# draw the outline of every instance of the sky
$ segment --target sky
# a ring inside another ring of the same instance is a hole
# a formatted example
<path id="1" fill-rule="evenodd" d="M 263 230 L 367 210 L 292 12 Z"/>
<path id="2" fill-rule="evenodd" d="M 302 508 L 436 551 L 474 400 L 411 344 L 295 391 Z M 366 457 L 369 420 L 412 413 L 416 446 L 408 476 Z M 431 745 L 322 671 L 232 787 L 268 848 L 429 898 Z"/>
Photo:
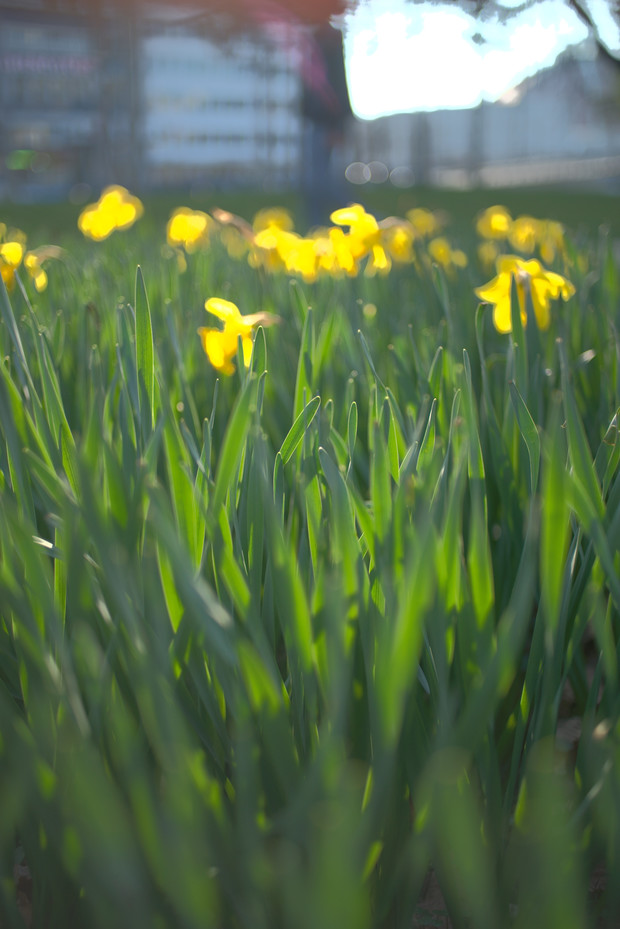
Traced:
<path id="1" fill-rule="evenodd" d="M 367 0 L 345 19 L 345 57 L 352 108 L 359 118 L 372 119 L 389 113 L 475 106 L 482 100 L 510 99 L 510 90 L 542 67 L 549 66 L 568 45 L 582 42 L 588 35 L 587 28 L 563 0 L 544 0 L 522 14 L 513 16 L 504 27 L 498 23 L 476 23 L 455 5 L 416 3 L 406 0 Z M 486 41 L 483 45 L 471 40 L 483 28 Z"/>

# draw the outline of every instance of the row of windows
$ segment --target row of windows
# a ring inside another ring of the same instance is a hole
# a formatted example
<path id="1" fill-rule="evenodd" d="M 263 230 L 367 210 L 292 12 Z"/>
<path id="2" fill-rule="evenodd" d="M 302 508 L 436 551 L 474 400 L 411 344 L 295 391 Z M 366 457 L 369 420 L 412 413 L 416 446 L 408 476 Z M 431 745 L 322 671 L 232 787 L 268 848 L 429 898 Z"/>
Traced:
<path id="1" fill-rule="evenodd" d="M 69 75 L 44 75 L 40 74 L 16 75 L 0 73 L 0 99 L 5 107 L 9 106 L 13 108 L 37 106 L 44 107 L 61 107 L 65 109 L 87 106 L 96 106 L 98 102 L 99 86 L 96 75 L 83 75 L 79 80 Z"/>
<path id="2" fill-rule="evenodd" d="M 234 165 L 206 165 L 202 162 L 180 164 L 179 162 L 162 161 L 149 163 L 149 180 L 155 184 L 182 184 L 198 180 L 203 182 L 207 180 L 238 185 L 240 181 L 244 185 L 266 181 L 287 184 L 297 181 L 298 165 L 289 163 L 273 166 L 272 164 L 245 162 Z"/>
<path id="3" fill-rule="evenodd" d="M 68 55 L 30 54 L 21 54 L 12 52 L 0 55 L 0 72 L 4 74 L 37 74 L 54 75 L 58 74 L 83 77 L 92 73 L 98 68 L 95 60 L 92 56 Z"/>
<path id="4" fill-rule="evenodd" d="M 288 134 L 279 135 L 260 132 L 249 134 L 234 133 L 215 135 L 204 133 L 193 133 L 163 131 L 159 133 L 152 132 L 146 134 L 146 143 L 150 145 L 163 142 L 187 145 L 207 145 L 212 146 L 237 145 L 250 143 L 266 146 L 283 145 L 296 146 L 300 141 L 300 136 Z"/>
<path id="5" fill-rule="evenodd" d="M 79 81 L 64 75 L 49 76 L 37 75 L 3 75 L 0 84 L 0 102 L 4 109 L 19 109 L 46 108 L 72 110 L 94 109 L 100 105 L 102 92 L 99 80 L 94 74 Z M 298 100 L 290 98 L 286 100 L 262 97 L 243 100 L 220 100 L 178 96 L 147 96 L 143 100 L 141 109 L 146 116 L 167 114 L 169 118 L 177 114 L 183 117 L 199 114 L 201 119 L 217 116 L 221 119 L 250 120 L 255 113 L 261 119 L 272 117 L 277 120 L 293 118 L 298 114 Z M 118 98 L 118 88 L 106 85 L 106 100 L 112 102 Z"/>
<path id="6" fill-rule="evenodd" d="M 296 168 L 299 162 L 299 152 L 286 153 L 275 153 L 271 151 L 260 151 L 250 148 L 242 151 L 237 149 L 222 153 L 216 156 L 209 150 L 202 149 L 184 149 L 176 147 L 152 150 L 146 154 L 146 161 L 152 165 L 173 165 L 200 168 L 208 168 L 220 167 L 225 169 L 230 167 L 243 165 L 255 169 L 261 164 L 263 171 L 275 168 Z"/>
<path id="7" fill-rule="evenodd" d="M 172 85 L 141 85 L 141 95 L 149 104 L 164 108 L 181 106 L 190 109 L 218 108 L 244 110 L 257 106 L 272 105 L 291 107 L 295 105 L 300 95 L 299 88 L 294 85 L 263 84 L 259 81 L 249 82 L 237 86 L 217 81 L 211 81 L 197 88 L 184 82 Z"/>
<path id="8" fill-rule="evenodd" d="M 267 107 L 272 111 L 296 112 L 298 108 L 298 100 L 286 100 L 261 97 L 247 98 L 242 100 L 208 99 L 192 96 L 186 97 L 173 95 L 165 96 L 153 96 L 147 95 L 145 101 L 146 109 L 158 111 L 165 110 L 173 110 L 177 112 L 218 111 L 224 113 L 228 113 L 232 111 L 249 115 L 257 110 Z"/>
<path id="9" fill-rule="evenodd" d="M 37 53 L 88 54 L 90 43 L 85 32 L 77 28 L 71 29 L 17 25 L 4 22 L 2 26 L 2 46 L 16 53 Z"/>
<path id="10" fill-rule="evenodd" d="M 285 63 L 277 63 L 272 60 L 258 57 L 250 61 L 230 60 L 220 58 L 214 59 L 206 55 L 195 58 L 184 56 L 181 49 L 179 57 L 158 56 L 152 59 L 145 56 L 143 65 L 145 72 L 156 74 L 174 72 L 188 75 L 193 74 L 214 72 L 224 77 L 228 71 L 232 76 L 239 73 L 275 76 L 280 75 L 289 75 L 293 69 Z"/>
<path id="11" fill-rule="evenodd" d="M 53 149 L 68 145 L 81 146 L 87 146 L 93 142 L 93 131 L 92 126 L 53 126 L 40 124 L 17 127 L 5 135 L 3 139 L 3 146 L 7 149 Z"/>

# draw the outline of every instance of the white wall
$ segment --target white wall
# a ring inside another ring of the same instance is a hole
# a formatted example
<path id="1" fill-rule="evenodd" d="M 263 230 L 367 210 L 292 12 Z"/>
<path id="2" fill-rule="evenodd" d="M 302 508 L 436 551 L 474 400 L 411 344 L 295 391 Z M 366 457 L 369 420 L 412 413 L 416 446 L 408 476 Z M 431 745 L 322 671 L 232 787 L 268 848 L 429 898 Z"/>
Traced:
<path id="1" fill-rule="evenodd" d="M 257 176 L 264 180 L 295 180 L 299 169 L 301 150 L 301 123 L 298 111 L 299 76 L 285 49 L 269 44 L 261 35 L 236 37 L 217 43 L 175 27 L 169 27 L 161 33 L 143 38 L 140 53 L 142 81 L 143 148 L 146 164 L 154 169 L 218 171 L 246 172 L 249 180 Z"/>
<path id="2" fill-rule="evenodd" d="M 598 162 L 601 170 L 615 172 L 620 158 L 620 100 L 616 98 L 615 109 L 611 93 L 615 76 L 614 66 L 600 58 L 583 60 L 566 57 L 556 65 L 531 78 L 500 102 L 466 110 L 445 110 L 426 113 L 411 113 L 358 122 L 353 138 L 353 159 L 361 162 L 382 161 L 391 169 L 404 166 L 411 167 L 417 180 L 430 181 L 452 178 L 455 183 L 469 184 L 478 170 L 497 166 L 516 164 L 549 165 L 574 162 L 584 163 L 583 171 L 587 173 L 587 161 Z M 489 178 L 496 176 L 489 169 L 485 174 Z M 544 178 L 553 179 L 553 171 Z"/>

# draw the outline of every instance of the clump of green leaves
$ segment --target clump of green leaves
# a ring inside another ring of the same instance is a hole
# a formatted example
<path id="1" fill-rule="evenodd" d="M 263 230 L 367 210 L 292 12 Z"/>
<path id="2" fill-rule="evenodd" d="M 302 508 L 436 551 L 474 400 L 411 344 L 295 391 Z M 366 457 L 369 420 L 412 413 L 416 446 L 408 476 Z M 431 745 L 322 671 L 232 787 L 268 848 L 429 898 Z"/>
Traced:
<path id="1" fill-rule="evenodd" d="M 454 278 L 394 270 L 388 279 L 321 280 L 304 288 L 284 276 L 265 279 L 216 250 L 190 257 L 184 275 L 147 240 L 90 251 L 79 272 L 67 265 L 38 297 L 19 284 L 10 297 L 0 286 L 0 782 L 2 790 L 0 906 L 3 926 L 23 925 L 12 876 L 15 853 L 23 855 L 32 875 L 33 925 L 204 927 L 410 927 L 430 868 L 435 870 L 453 926 L 588 926 L 595 916 L 611 920 L 619 905 L 619 612 L 618 275 L 605 239 L 572 268 L 576 292 L 546 333 L 523 323 L 514 299 L 511 334 L 494 331 L 488 307 L 476 309 L 474 272 Z M 234 300 L 245 313 L 276 312 L 282 324 L 256 334 L 249 369 L 239 357 L 234 376 L 218 382 L 196 335 L 207 296 Z M 589 875 L 603 866 L 608 879 L 600 900 L 588 895 Z M 127 278 L 127 251 L 141 267 Z M 580 737 L 566 739 L 568 717 Z"/>

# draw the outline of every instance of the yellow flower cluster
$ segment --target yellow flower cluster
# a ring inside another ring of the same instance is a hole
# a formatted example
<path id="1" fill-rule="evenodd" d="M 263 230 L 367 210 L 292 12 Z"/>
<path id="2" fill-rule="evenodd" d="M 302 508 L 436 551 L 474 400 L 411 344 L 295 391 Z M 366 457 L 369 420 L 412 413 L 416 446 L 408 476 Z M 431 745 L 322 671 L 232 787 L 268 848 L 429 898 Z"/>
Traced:
<path id="1" fill-rule="evenodd" d="M 235 259 L 246 257 L 251 266 L 272 273 L 283 272 L 299 276 L 311 283 L 321 276 L 356 276 L 362 271 L 366 276 L 389 273 L 394 264 L 415 264 L 419 269 L 421 264 L 439 263 L 450 273 L 467 265 L 467 258 L 461 250 L 453 250 L 445 238 L 438 236 L 442 223 L 436 214 L 423 208 L 410 209 L 404 218 L 392 216 L 379 221 L 360 204 L 355 203 L 331 213 L 332 226 L 316 228 L 304 236 L 295 231 L 293 218 L 285 208 L 275 207 L 259 210 L 251 224 L 240 217 L 220 209 L 214 209 L 211 215 L 182 207 L 172 212 L 167 225 L 167 245 L 175 251 L 179 268 L 182 272 L 187 268 L 184 253 L 209 245 L 211 233 L 215 231 L 231 257 Z M 432 238 L 428 245 L 423 241 Z"/>
<path id="2" fill-rule="evenodd" d="M 464 268 L 468 265 L 467 257 L 463 251 L 459 249 L 452 249 L 448 241 L 445 237 L 441 236 L 431 240 L 428 245 L 428 252 L 430 256 L 435 262 L 443 267 L 448 273 L 452 274 L 456 268 Z"/>
<path id="3" fill-rule="evenodd" d="M 166 239 L 168 245 L 176 256 L 178 269 L 182 274 L 188 268 L 185 255 L 207 247 L 209 243 L 210 233 L 215 224 L 212 218 L 204 212 L 186 207 L 180 207 L 173 211 L 168 221 L 166 229 Z"/>
<path id="4" fill-rule="evenodd" d="M 551 263 L 558 253 L 562 253 L 564 245 L 564 227 L 556 221 L 537 219 L 529 215 L 520 215 L 514 219 L 504 205 L 496 205 L 488 208 L 479 214 L 476 221 L 476 228 L 479 235 L 483 240 L 478 247 L 478 256 L 481 264 L 486 268 L 493 265 L 501 253 L 500 243 L 507 241 L 512 248 L 524 254 L 531 255 L 537 248 L 543 261 Z"/>
<path id="5" fill-rule="evenodd" d="M 414 264 L 418 272 L 436 263 L 451 277 L 468 264 L 466 253 L 453 247 L 442 232 L 444 221 L 438 214 L 419 207 L 407 211 L 404 218 L 392 216 L 379 221 L 358 202 L 332 212 L 331 226 L 315 229 L 305 236 L 296 232 L 291 214 L 279 206 L 258 211 L 252 223 L 219 208 L 209 213 L 181 206 L 171 213 L 166 229 L 167 244 L 176 254 L 180 271 L 186 270 L 185 254 L 208 246 L 215 231 L 233 259 L 246 257 L 251 266 L 270 272 L 282 271 L 300 276 L 309 283 L 322 275 L 345 276 L 387 274 L 395 264 Z M 506 206 L 496 205 L 483 210 L 475 221 L 479 236 L 478 257 L 483 267 L 496 267 L 496 276 L 486 284 L 475 289 L 476 296 L 493 306 L 493 323 L 500 333 L 511 331 L 511 290 L 514 277 L 523 326 L 527 323 L 526 294 L 530 296 L 538 328 L 544 330 L 550 326 L 550 300 L 568 299 L 575 293 L 574 285 L 560 274 L 546 269 L 540 261 L 504 253 L 507 245 L 528 256 L 538 249 L 542 261 L 551 262 L 564 248 L 562 224 L 524 214 L 513 218 Z M 225 374 L 233 373 L 239 340 L 245 365 L 250 363 L 255 325 L 271 325 L 278 318 L 265 312 L 243 316 L 235 304 L 214 296 L 205 302 L 205 309 L 224 323 L 223 328 L 199 327 L 202 346 L 213 367 Z M 77 223 L 84 234 L 99 241 L 116 229 L 128 228 L 143 213 L 142 203 L 121 186 L 106 187 L 97 203 L 85 208 Z M 6 230 L 0 227 L 0 269 L 8 287 L 23 256 L 24 242 L 16 238 L 4 241 Z M 28 253 L 23 262 L 40 290 L 48 282 L 40 263 L 46 251 Z"/>
<path id="6" fill-rule="evenodd" d="M 204 351 L 215 369 L 224 374 L 228 375 L 234 372 L 233 360 L 237 354 L 238 340 L 241 339 L 242 354 L 245 366 L 249 367 L 252 354 L 254 328 L 258 325 L 269 326 L 279 321 L 277 316 L 264 312 L 243 316 L 234 302 L 215 297 L 211 297 L 205 303 L 205 309 L 224 323 L 224 329 L 200 327 L 198 331 Z"/>
<path id="7" fill-rule="evenodd" d="M 13 229 L 7 230 L 5 223 L 0 223 L 0 274 L 8 291 L 12 290 L 15 284 L 15 273 L 22 263 L 32 280 L 38 293 L 46 289 L 48 281 L 47 275 L 41 264 L 44 257 L 51 257 L 45 253 L 47 249 L 42 249 L 26 252 L 26 235 L 20 230 Z"/>
<path id="8" fill-rule="evenodd" d="M 475 289 L 475 293 L 482 301 L 493 305 L 493 321 L 497 330 L 502 333 L 508 333 L 512 330 L 511 307 L 511 290 L 513 276 L 516 284 L 521 320 L 524 327 L 527 323 L 526 292 L 530 295 L 537 324 L 541 330 L 547 330 L 550 324 L 550 300 L 560 297 L 567 301 L 576 291 L 572 283 L 559 274 L 546 270 L 536 258 L 525 261 L 513 255 L 505 255 L 498 258 L 496 264 L 497 276 L 485 285 Z"/>
<path id="9" fill-rule="evenodd" d="M 15 272 L 21 264 L 24 253 L 26 238 L 24 234 L 19 230 L 7 230 L 6 224 L 0 224 L 0 273 L 7 289 L 10 291 L 14 287 L 15 279 Z"/>
<path id="10" fill-rule="evenodd" d="M 252 224 L 252 228 L 255 234 L 271 227 L 276 227 L 282 230 L 289 231 L 294 231 L 294 221 L 289 211 L 281 207 L 269 207 L 259 210 L 255 215 Z"/>
<path id="11" fill-rule="evenodd" d="M 129 229 L 143 214 L 143 206 L 140 200 L 129 192 L 126 188 L 119 185 L 111 185 L 104 189 L 98 201 L 85 207 L 78 219 L 78 227 L 85 236 L 96 241 L 101 241 L 110 236 L 113 231 Z"/>
<path id="12" fill-rule="evenodd" d="M 282 210 L 263 211 L 255 217 L 248 258 L 251 265 L 273 272 L 280 270 L 299 275 L 307 282 L 315 281 L 320 275 L 341 276 L 356 276 L 362 271 L 367 276 L 389 273 L 394 264 L 419 263 L 419 259 L 436 261 L 451 269 L 465 266 L 468 260 L 462 251 L 453 251 L 445 239 L 437 239 L 434 245 L 430 242 L 427 251 L 417 255 L 415 245 L 440 231 L 440 222 L 434 214 L 421 208 L 410 210 L 404 218 L 392 216 L 379 221 L 360 204 L 355 203 L 333 212 L 330 217 L 332 226 L 315 229 L 310 235 L 302 236 L 295 232 L 290 214 Z"/>
<path id="13" fill-rule="evenodd" d="M 192 252 L 208 243 L 210 229 L 213 223 L 210 217 L 202 211 L 196 211 L 186 207 L 180 207 L 173 212 L 167 224 L 167 242 L 172 247 L 182 247 L 188 252 Z"/>

